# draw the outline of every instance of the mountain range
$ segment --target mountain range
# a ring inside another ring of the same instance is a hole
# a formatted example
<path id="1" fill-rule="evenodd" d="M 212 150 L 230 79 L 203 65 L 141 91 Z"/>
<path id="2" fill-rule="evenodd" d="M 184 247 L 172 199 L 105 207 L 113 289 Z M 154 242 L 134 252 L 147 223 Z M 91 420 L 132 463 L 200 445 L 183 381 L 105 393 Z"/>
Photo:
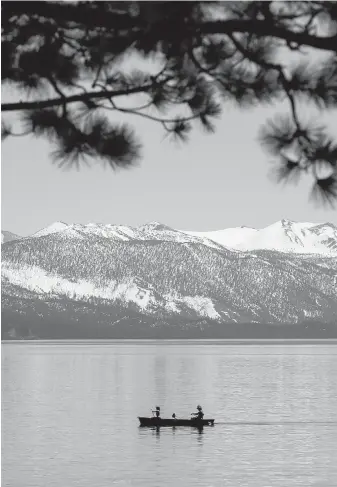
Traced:
<path id="1" fill-rule="evenodd" d="M 2 232 L 2 338 L 74 338 L 161 337 L 165 338 L 184 337 L 263 338 L 337 337 L 337 227 L 331 223 L 315 224 L 282 220 L 261 230 L 245 227 L 234 228 L 210 232 L 197 232 L 177 230 L 157 222 L 149 223 L 135 228 L 128 226 L 107 224 L 67 224 L 59 221 L 27 237 L 20 237 L 9 232 Z"/>

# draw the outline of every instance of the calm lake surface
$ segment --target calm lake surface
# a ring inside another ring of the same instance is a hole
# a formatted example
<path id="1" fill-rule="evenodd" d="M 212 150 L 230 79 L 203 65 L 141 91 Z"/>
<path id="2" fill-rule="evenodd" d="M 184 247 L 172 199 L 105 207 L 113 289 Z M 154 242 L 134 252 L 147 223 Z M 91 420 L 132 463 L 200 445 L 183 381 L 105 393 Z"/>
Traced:
<path id="1" fill-rule="evenodd" d="M 112 341 L 108 342 L 52 343 L 6 343 L 2 345 L 2 485 L 12 487 L 41 487 L 180 486 L 227 487 L 337 487 L 337 346 L 320 344 L 294 345 L 242 345 L 219 341 Z M 159 431 L 138 427 L 137 415 L 150 415 L 150 408 L 160 404 L 163 416 L 170 416 L 174 411 L 178 417 L 188 416 L 200 402 L 207 417 L 215 418 L 217 423 L 214 427 L 205 427 L 202 432 L 189 428 L 163 428 Z"/>

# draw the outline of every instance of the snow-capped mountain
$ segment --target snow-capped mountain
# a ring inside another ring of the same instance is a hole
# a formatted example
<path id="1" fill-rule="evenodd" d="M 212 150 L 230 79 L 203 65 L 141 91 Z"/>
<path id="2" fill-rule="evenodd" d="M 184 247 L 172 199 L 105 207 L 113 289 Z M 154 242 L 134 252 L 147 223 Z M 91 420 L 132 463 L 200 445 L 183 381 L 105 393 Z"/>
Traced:
<path id="1" fill-rule="evenodd" d="M 48 226 L 33 234 L 30 238 L 35 238 L 53 234 L 57 234 L 61 238 L 73 238 L 78 239 L 91 237 L 99 237 L 116 241 L 149 240 L 170 241 L 190 243 L 202 243 L 213 248 L 222 248 L 223 246 L 206 237 L 190 235 L 157 222 L 152 222 L 135 228 L 130 226 L 109 224 L 96 224 L 92 223 L 86 224 L 68 224 L 61 222 L 56 222 Z"/>
<path id="2" fill-rule="evenodd" d="M 299 324 L 303 322 L 337 323 L 337 284 L 336 227 L 330 224 L 299 224 L 283 221 L 261 230 L 242 228 L 192 235 L 155 222 L 135 228 L 119 225 L 88 224 L 84 225 L 58 222 L 28 237 L 2 244 L 2 286 L 3 322 L 7 331 L 29 323 L 31 332 L 43 337 L 69 337 L 70 329 L 76 338 L 85 332 L 92 337 L 101 329 L 102 337 L 130 334 L 134 336 L 141 331 L 146 335 L 156 329 L 177 330 L 205 327 L 215 327 L 222 332 L 230 326 L 249 324 L 249 334 L 256 326 L 290 324 Z"/>
<path id="3" fill-rule="evenodd" d="M 262 250 L 274 250 L 282 252 L 288 252 L 306 254 L 337 255 L 337 227 L 330 223 L 319 224 L 294 222 L 284 219 L 262 229 L 257 229 L 245 227 L 233 228 L 210 232 L 185 232 L 189 235 L 197 236 L 207 238 L 227 247 L 243 251 Z"/>
<path id="4" fill-rule="evenodd" d="M 90 235 L 119 241 L 146 240 L 174 241 L 184 243 L 201 243 L 210 247 L 219 249 L 224 247 L 228 249 L 244 252 L 259 250 L 269 250 L 290 253 L 324 255 L 328 256 L 337 255 L 337 227 L 330 223 L 317 224 L 313 223 L 301 223 L 283 219 L 263 229 L 250 228 L 246 226 L 206 232 L 184 231 L 171 228 L 158 222 L 153 222 L 137 227 L 109 224 L 68 224 L 61 222 L 56 222 L 32 235 L 31 237 L 40 237 L 56 233 L 65 238 L 86 238 Z"/>

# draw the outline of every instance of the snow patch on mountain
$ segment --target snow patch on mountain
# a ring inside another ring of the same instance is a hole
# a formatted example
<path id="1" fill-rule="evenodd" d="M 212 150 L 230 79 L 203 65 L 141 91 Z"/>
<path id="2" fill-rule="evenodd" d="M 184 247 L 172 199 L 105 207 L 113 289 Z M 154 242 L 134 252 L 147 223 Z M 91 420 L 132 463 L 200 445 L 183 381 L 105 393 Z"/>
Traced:
<path id="1" fill-rule="evenodd" d="M 107 299 L 111 298 L 111 287 L 100 287 L 91 282 L 81 280 L 74 282 L 61 277 L 55 274 L 50 274 L 36 266 L 15 266 L 4 263 L 2 267 L 2 277 L 6 279 L 12 284 L 16 285 L 39 294 L 50 294 L 63 295 L 69 297 L 70 299 L 94 297 L 98 298 Z M 111 282 L 111 286 L 115 287 L 115 282 Z"/>
<path id="2" fill-rule="evenodd" d="M 42 295 L 46 294 L 60 296 L 64 296 L 74 300 L 83 299 L 97 298 L 114 302 L 119 301 L 126 304 L 132 303 L 136 305 L 140 310 L 151 314 L 161 307 L 171 313 L 180 313 L 182 305 L 195 312 L 197 316 L 217 319 L 221 317 L 215 310 L 212 300 L 204 296 L 183 296 L 176 294 L 174 295 L 170 294 L 156 298 L 154 291 L 151 287 L 148 289 L 137 283 L 135 279 L 131 278 L 119 283 L 115 281 L 111 280 L 104 286 L 100 286 L 94 282 L 85 280 L 71 281 L 56 274 L 49 273 L 37 266 L 21 266 L 9 265 L 4 261 L 2 268 L 2 278 L 17 286 Z"/>
<path id="3" fill-rule="evenodd" d="M 211 240 L 223 246 L 226 246 L 230 248 L 235 248 L 253 236 L 258 230 L 252 228 L 244 227 L 240 227 L 238 228 L 230 228 L 222 230 L 213 231 L 205 232 L 197 232 L 189 231 L 183 232 L 189 235 L 194 236 L 201 238 L 206 238 Z"/>
<path id="4" fill-rule="evenodd" d="M 212 300 L 208 297 L 196 295 L 197 296 L 182 296 L 175 293 L 169 293 L 163 297 L 167 300 L 165 308 L 169 311 L 171 311 L 176 313 L 180 313 L 179 305 L 181 306 L 185 306 L 191 310 L 201 317 L 205 317 L 219 320 L 220 316 L 215 309 Z"/>
<path id="5" fill-rule="evenodd" d="M 118 299 L 123 301 L 127 303 L 132 302 L 138 306 L 142 311 L 148 310 L 150 306 L 156 304 L 156 300 L 150 290 L 139 287 L 136 283 L 131 280 L 128 282 L 123 282 L 117 285 L 112 292 L 110 299 L 114 300 Z"/>
<path id="6" fill-rule="evenodd" d="M 71 281 L 55 274 L 49 274 L 44 270 L 36 266 L 19 266 L 21 267 L 9 266 L 5 262 L 2 268 L 2 276 L 12 284 L 19 286 L 39 294 L 49 294 L 64 295 L 71 299 L 80 299 L 93 297 L 113 301 L 118 299 L 127 302 L 133 302 L 143 310 L 155 302 L 153 297 L 148 290 L 140 288 L 134 283 L 132 279 L 126 282 L 117 283 L 111 280 L 105 287 L 99 286 L 90 281 L 83 280 Z"/>
<path id="7" fill-rule="evenodd" d="M 187 296 L 182 298 L 182 301 L 190 308 L 195 310 L 199 315 L 203 317 L 207 317 L 215 319 L 219 319 L 220 315 L 216 311 L 213 303 L 211 299 L 203 296 L 195 296 L 193 297 Z"/>
<path id="8" fill-rule="evenodd" d="M 89 224 L 83 225 L 77 224 L 72 226 L 84 235 L 93 235 L 110 239 L 117 240 L 128 241 L 134 236 L 131 232 L 131 235 L 127 235 L 123 231 L 126 227 L 109 224 L 105 225 L 101 224 Z"/>
<path id="9" fill-rule="evenodd" d="M 138 227 L 138 230 L 143 232 L 162 231 L 168 231 L 173 232 L 177 231 L 175 230 L 170 227 L 159 222 L 153 221 L 155 222 L 150 222 L 145 224 Z"/>
<path id="10" fill-rule="evenodd" d="M 218 231 L 206 232 L 196 232 L 186 231 L 185 234 L 201 237 L 205 237 L 228 248 L 234 249 L 245 252 L 257 250 L 271 250 L 285 252 L 305 254 L 329 255 L 337 255 L 337 227 L 330 223 L 322 224 L 318 224 L 306 222 L 294 222 L 289 220 L 283 219 L 263 229 L 257 229 L 245 227 L 231 228 Z"/>
<path id="11" fill-rule="evenodd" d="M 238 247 L 242 250 L 255 250 L 260 249 L 277 250 L 289 252 L 294 252 L 317 253 L 318 250 L 315 246 L 315 240 L 310 232 L 310 228 L 315 225 L 306 223 L 296 223 L 286 220 L 282 220 L 262 229 L 257 231 L 245 242 L 241 242 Z"/>
<path id="12" fill-rule="evenodd" d="M 165 307 L 166 311 L 179 314 L 181 311 L 177 305 L 177 295 L 173 296 L 171 293 L 163 295 L 163 297 L 165 301 Z"/>
<path id="13" fill-rule="evenodd" d="M 45 236 L 51 234 L 63 231 L 69 227 L 66 223 L 58 221 L 59 222 L 55 222 L 47 227 L 44 228 L 33 234 L 32 236 L 35 237 Z"/>

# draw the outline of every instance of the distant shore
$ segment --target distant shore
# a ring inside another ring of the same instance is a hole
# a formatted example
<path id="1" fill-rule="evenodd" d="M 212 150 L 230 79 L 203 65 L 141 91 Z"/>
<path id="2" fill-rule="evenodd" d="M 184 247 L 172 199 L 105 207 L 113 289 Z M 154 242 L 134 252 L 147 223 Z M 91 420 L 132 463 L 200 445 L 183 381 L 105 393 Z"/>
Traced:
<path id="1" fill-rule="evenodd" d="M 112 342 L 129 342 L 143 343 L 164 342 L 184 342 L 203 343 L 208 344 L 213 343 L 217 344 L 240 345 L 278 345 L 282 344 L 291 345 L 320 344 L 337 345 L 337 338 L 311 339 L 300 338 L 298 339 L 240 339 L 206 338 L 131 338 L 97 339 L 88 339 L 7 339 L 1 340 L 1 344 L 21 344 L 25 343 L 44 344 L 65 344 L 63 343 L 82 344 L 93 343 L 108 344 Z"/>

